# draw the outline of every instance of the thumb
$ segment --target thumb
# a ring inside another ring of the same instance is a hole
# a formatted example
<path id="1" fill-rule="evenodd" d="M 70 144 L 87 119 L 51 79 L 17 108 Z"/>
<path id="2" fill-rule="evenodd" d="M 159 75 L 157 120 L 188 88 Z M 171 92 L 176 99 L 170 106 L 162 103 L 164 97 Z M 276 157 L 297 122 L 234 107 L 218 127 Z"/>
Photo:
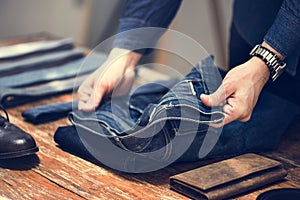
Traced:
<path id="1" fill-rule="evenodd" d="M 200 98 L 203 103 L 207 106 L 211 107 L 220 105 L 221 103 L 225 101 L 227 97 L 226 98 L 226 94 L 224 89 L 221 85 L 215 92 L 209 95 L 203 94 L 200 95 Z"/>

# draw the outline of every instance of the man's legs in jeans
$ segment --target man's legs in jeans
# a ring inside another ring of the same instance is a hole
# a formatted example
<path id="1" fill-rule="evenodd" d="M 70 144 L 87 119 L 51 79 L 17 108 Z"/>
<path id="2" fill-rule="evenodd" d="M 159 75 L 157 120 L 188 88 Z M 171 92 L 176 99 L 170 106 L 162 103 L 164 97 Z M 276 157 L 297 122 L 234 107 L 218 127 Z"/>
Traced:
<path id="1" fill-rule="evenodd" d="M 253 112 L 250 120 L 246 122 L 235 121 L 229 124 L 224 126 L 218 143 L 208 157 L 213 156 L 222 156 L 222 152 L 231 155 L 249 152 L 257 152 L 271 150 L 276 148 L 282 136 L 296 115 L 299 114 L 299 107 L 280 97 L 274 95 L 266 91 L 263 91 Z"/>

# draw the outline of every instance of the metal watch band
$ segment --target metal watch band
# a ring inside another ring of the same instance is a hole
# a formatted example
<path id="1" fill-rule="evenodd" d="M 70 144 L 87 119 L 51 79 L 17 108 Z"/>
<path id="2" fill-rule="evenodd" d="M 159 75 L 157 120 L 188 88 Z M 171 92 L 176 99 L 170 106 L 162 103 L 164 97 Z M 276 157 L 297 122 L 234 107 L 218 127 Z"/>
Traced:
<path id="1" fill-rule="evenodd" d="M 250 53 L 250 56 L 255 56 L 263 60 L 267 66 L 270 72 L 270 80 L 275 81 L 283 71 L 286 65 L 277 55 L 268 49 L 259 44 L 255 46 Z"/>

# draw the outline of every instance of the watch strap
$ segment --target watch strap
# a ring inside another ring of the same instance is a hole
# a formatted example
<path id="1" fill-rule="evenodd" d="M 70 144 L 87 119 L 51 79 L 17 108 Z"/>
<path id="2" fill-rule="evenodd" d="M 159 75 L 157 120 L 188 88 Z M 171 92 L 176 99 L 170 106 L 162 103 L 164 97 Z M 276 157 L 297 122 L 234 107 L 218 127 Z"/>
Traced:
<path id="1" fill-rule="evenodd" d="M 255 56 L 263 60 L 267 66 L 270 72 L 270 79 L 271 81 L 275 81 L 280 75 L 283 71 L 286 65 L 286 63 L 281 60 L 276 54 L 265 47 L 263 47 L 263 46 L 259 44 L 255 46 L 250 53 L 250 56 Z"/>

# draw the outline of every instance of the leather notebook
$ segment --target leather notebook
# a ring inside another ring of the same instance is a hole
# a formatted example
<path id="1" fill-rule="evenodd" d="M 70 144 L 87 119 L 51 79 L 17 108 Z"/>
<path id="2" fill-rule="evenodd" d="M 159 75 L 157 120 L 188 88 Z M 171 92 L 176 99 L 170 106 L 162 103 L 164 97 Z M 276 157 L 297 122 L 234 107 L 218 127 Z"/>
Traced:
<path id="1" fill-rule="evenodd" d="M 170 188 L 191 198 L 202 200 L 213 200 L 224 199 L 262 186 L 278 180 L 282 179 L 286 176 L 287 172 L 281 167 L 281 163 L 271 159 L 255 154 L 250 153 L 239 156 L 218 162 L 195 169 L 182 173 L 170 177 Z"/>

